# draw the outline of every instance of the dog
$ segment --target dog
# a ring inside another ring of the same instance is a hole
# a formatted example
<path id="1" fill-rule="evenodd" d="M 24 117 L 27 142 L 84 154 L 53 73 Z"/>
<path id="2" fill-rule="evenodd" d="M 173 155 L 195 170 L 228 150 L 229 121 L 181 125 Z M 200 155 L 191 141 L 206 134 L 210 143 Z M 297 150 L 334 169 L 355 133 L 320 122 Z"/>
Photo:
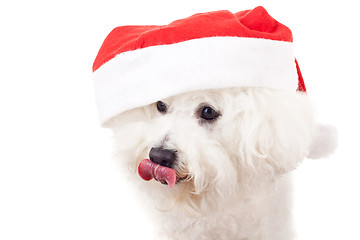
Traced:
<path id="1" fill-rule="evenodd" d="M 107 36 L 93 64 L 95 91 L 101 125 L 113 129 L 115 142 L 114 158 L 123 165 L 122 169 L 128 169 L 134 188 L 139 189 L 157 233 L 156 240 L 287 240 L 293 239 L 291 211 L 291 172 L 306 158 L 319 158 L 330 154 L 336 146 L 335 128 L 318 124 L 315 120 L 313 107 L 306 93 L 306 88 L 293 49 L 292 34 L 289 28 L 272 18 L 264 8 L 260 6 L 250 10 L 245 10 L 234 14 L 228 11 L 218 11 L 198 14 L 161 26 L 154 25 L 117 27 Z"/>
<path id="2" fill-rule="evenodd" d="M 309 99 L 305 94 L 264 88 L 229 88 L 218 90 L 205 90 L 182 94 L 159 101 L 146 106 L 127 111 L 112 119 L 108 125 L 114 131 L 115 147 L 114 157 L 124 164 L 124 168 L 130 170 L 134 187 L 139 189 L 144 198 L 153 203 L 152 221 L 156 221 L 154 226 L 159 228 L 157 239 L 237 240 L 244 239 L 253 240 L 257 239 L 288 240 L 293 238 L 291 215 L 291 173 L 309 153 L 317 126 Z M 176 183 L 172 189 L 163 181 L 144 181 L 137 172 L 139 165 L 145 158 L 157 164 L 176 170 Z"/>

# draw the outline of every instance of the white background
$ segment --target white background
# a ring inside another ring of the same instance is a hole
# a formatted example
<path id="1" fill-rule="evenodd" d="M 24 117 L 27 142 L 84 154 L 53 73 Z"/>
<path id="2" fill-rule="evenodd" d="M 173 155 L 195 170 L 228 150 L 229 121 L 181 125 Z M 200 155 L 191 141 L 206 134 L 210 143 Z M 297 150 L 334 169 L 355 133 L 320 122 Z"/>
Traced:
<path id="1" fill-rule="evenodd" d="M 112 144 L 110 131 L 99 127 L 94 101 L 91 70 L 92 63 L 106 35 L 116 26 L 133 24 L 162 24 L 200 12 L 225 9 L 235 12 L 261 5 L 265 6 L 271 15 L 292 29 L 296 48 L 296 55 L 303 73 L 308 92 L 317 107 L 319 121 L 333 124 L 339 129 L 340 141 L 336 153 L 326 160 L 305 160 L 295 173 L 296 178 L 295 203 L 294 209 L 299 240 L 338 239 L 360 239 L 359 227 L 360 203 L 359 191 L 360 187 L 359 126 L 359 70 L 360 40 L 359 33 L 360 15 L 355 1 L 348 0 L 338 1 L 248 1 L 244 0 L 192 1 L 155 0 L 81 1 L 33 1 L 1 1 L 0 6 L 0 211 L 0 240 L 39 239 L 66 239 L 70 240 L 87 239 L 142 239 L 150 231 L 147 222 L 133 203 L 132 189 L 127 188 L 121 175 L 111 159 Z"/>

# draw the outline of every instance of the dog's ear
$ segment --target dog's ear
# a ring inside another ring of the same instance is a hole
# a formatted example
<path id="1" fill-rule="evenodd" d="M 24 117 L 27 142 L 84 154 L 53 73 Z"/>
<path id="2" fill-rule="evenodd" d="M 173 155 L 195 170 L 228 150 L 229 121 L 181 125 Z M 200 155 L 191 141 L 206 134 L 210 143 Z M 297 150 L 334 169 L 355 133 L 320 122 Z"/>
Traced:
<path id="1" fill-rule="evenodd" d="M 246 93 L 248 107 L 239 112 L 235 119 L 237 136 L 236 145 L 238 152 L 239 160 L 243 167 L 252 169 L 261 174 L 268 174 L 272 175 L 280 173 L 286 173 L 294 169 L 309 153 L 316 129 L 316 125 L 313 119 L 313 111 L 309 100 L 304 94 L 296 93 L 291 93 L 275 90 L 253 88 L 255 89 L 248 89 Z"/>

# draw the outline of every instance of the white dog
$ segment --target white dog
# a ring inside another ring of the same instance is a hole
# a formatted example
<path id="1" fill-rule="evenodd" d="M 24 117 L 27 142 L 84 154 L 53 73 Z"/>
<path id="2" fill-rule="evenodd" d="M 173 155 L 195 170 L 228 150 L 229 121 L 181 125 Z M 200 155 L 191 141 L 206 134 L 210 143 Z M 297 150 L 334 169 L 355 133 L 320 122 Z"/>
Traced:
<path id="1" fill-rule="evenodd" d="M 113 129 L 116 141 L 115 157 L 132 173 L 132 180 L 147 200 L 154 203 L 148 207 L 154 211 L 150 214 L 159 233 L 156 239 L 177 240 L 289 240 L 293 238 L 290 209 L 291 187 L 290 173 L 305 157 L 320 158 L 335 149 L 330 127 L 320 127 L 315 121 L 299 66 L 294 56 L 292 34 L 289 28 L 272 18 L 262 6 L 249 10 L 241 11 L 234 14 L 228 11 L 219 11 L 197 14 L 165 25 L 125 26 L 116 28 L 108 35 L 99 51 L 93 66 L 96 99 L 102 125 Z"/>
<path id="2" fill-rule="evenodd" d="M 116 140 L 116 158 L 129 166 L 135 183 L 140 185 L 144 197 L 154 202 L 153 220 L 159 221 L 154 225 L 159 227 L 159 236 L 155 239 L 233 240 L 244 239 L 253 240 L 257 239 L 288 240 L 293 238 L 290 209 L 291 204 L 290 173 L 309 153 L 317 126 L 314 121 L 308 97 L 304 94 L 296 92 L 292 93 L 264 88 L 232 88 L 219 90 L 192 92 L 165 99 L 151 105 L 128 111 L 118 116 L 108 123 L 113 130 Z M 175 169 L 178 180 L 172 189 L 158 181 L 144 182 L 137 173 L 138 166 L 142 160 L 148 158 L 164 166 Z"/>

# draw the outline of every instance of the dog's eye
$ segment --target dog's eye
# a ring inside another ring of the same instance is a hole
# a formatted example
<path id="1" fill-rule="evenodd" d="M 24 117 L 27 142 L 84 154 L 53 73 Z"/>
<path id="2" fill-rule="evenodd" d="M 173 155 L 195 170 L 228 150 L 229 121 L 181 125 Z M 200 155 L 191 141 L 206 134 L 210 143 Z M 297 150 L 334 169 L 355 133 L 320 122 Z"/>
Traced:
<path id="1" fill-rule="evenodd" d="M 166 113 L 167 111 L 167 107 L 165 103 L 161 101 L 158 101 L 157 104 L 157 110 L 162 113 Z"/>
<path id="2" fill-rule="evenodd" d="M 217 112 L 212 108 L 207 106 L 207 107 L 202 108 L 200 117 L 205 120 L 210 121 L 214 120 L 219 117 L 220 114 Z"/>

